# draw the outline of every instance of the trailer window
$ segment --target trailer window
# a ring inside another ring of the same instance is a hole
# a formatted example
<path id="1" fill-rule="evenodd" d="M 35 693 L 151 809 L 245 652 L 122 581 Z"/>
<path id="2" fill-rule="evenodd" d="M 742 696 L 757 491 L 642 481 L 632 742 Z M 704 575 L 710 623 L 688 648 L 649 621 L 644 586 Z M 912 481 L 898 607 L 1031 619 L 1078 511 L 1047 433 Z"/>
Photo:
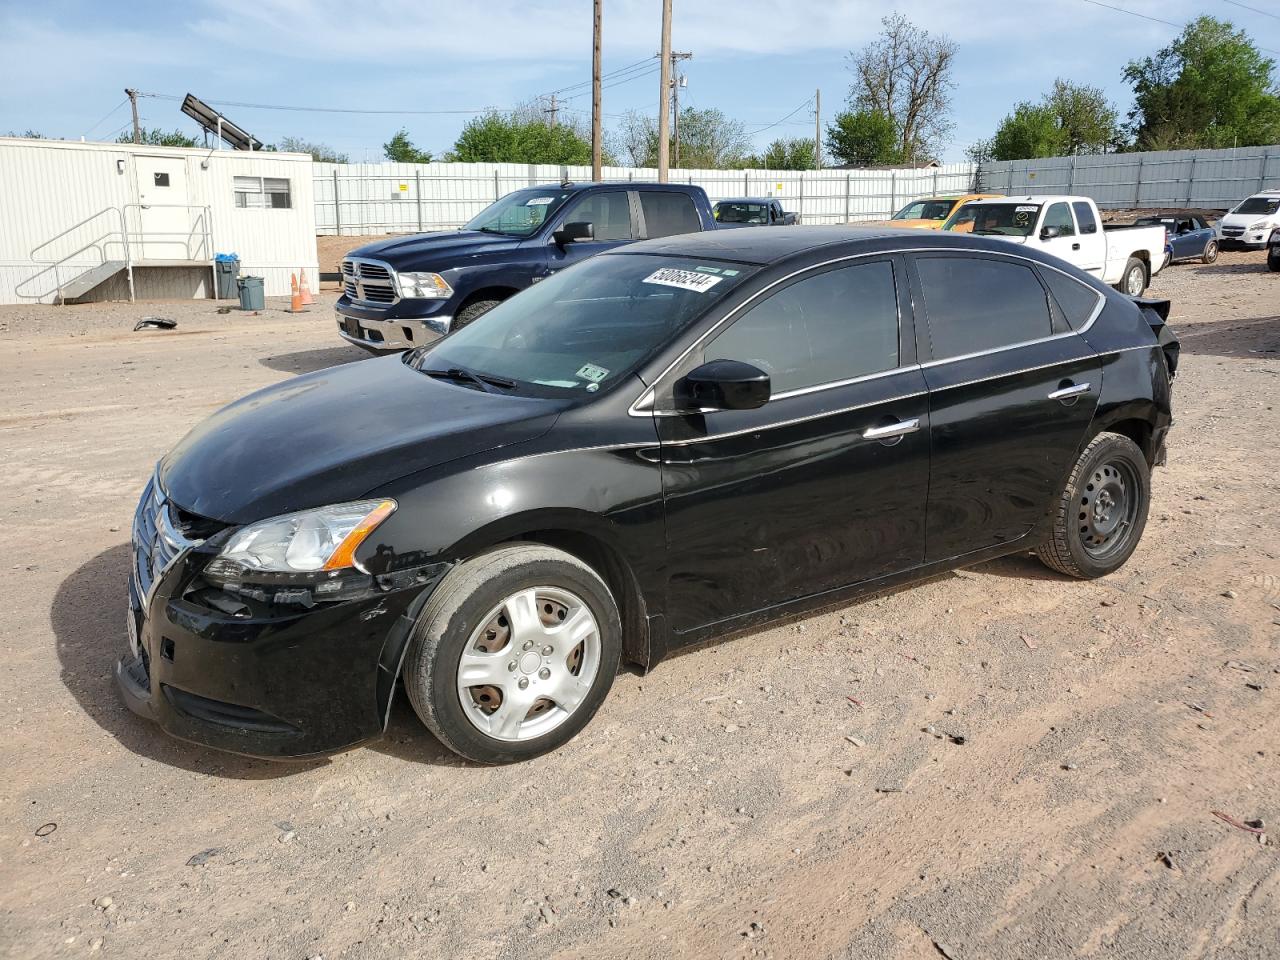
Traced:
<path id="1" fill-rule="evenodd" d="M 272 178 L 235 176 L 234 181 L 234 198 L 236 208 L 253 209 L 291 209 L 291 187 L 290 180 L 286 178 Z"/>

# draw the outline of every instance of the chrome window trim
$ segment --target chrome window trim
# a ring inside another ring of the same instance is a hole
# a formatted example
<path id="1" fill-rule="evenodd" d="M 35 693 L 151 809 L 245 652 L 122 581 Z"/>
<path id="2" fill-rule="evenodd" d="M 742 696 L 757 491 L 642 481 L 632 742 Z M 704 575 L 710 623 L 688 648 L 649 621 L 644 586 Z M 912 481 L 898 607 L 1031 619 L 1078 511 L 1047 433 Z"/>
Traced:
<path id="1" fill-rule="evenodd" d="M 1076 283 L 1082 282 L 1058 267 L 1012 252 L 983 250 L 970 252 L 965 248 L 943 247 L 918 247 L 876 251 L 849 255 L 798 269 L 780 278 L 751 296 L 719 320 L 656 376 L 652 385 L 641 392 L 628 408 L 628 415 L 633 417 L 684 416 L 696 411 L 658 411 L 653 409 L 657 388 L 668 374 L 690 354 L 701 346 L 722 326 L 780 285 L 799 275 L 825 267 L 871 257 L 907 256 L 925 253 L 967 254 L 975 252 L 979 255 L 1021 261 L 1037 267 L 1055 270 Z M 922 369 L 1077 335 L 1089 330 L 1105 308 L 1106 295 L 1087 284 L 1081 284 L 1096 294 L 1099 300 L 1088 320 L 1079 329 L 960 356 L 897 368 L 877 374 L 826 383 L 771 396 L 770 402 L 796 395 L 841 387 L 867 379 L 894 374 L 913 369 Z"/>

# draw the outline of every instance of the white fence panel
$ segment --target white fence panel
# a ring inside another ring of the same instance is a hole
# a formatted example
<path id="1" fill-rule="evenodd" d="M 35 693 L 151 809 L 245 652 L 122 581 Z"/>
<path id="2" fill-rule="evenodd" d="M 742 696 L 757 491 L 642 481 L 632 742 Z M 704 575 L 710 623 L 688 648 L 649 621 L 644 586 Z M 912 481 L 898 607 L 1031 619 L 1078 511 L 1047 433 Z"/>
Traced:
<path id="1" fill-rule="evenodd" d="M 488 204 L 515 189 L 562 180 L 585 181 L 592 177 L 589 166 L 436 163 L 424 164 L 315 164 L 314 168 L 317 233 L 354 236 L 454 229 L 464 224 Z M 779 197 L 785 209 L 800 213 L 802 222 L 812 224 L 887 219 L 908 200 L 925 194 L 967 192 L 973 188 L 977 167 L 967 163 L 925 169 L 784 171 L 673 169 L 669 180 L 703 186 L 712 200 L 744 196 Z M 604 167 L 601 174 L 606 182 L 656 181 L 656 168 Z"/>

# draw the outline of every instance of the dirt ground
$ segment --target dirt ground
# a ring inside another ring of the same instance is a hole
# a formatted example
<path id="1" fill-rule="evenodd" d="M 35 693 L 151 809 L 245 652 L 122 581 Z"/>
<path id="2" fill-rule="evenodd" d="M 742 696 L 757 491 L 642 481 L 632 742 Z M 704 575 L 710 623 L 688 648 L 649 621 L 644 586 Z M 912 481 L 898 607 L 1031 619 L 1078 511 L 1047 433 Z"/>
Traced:
<path id="1" fill-rule="evenodd" d="M 0 446 L 5 468 L 0 615 L 3 780 L 0 784 L 0 955 L 7 957 L 371 958 L 855 958 L 991 960 L 1075 957 L 1243 960 L 1280 956 L 1280 480 L 1280 281 L 1255 254 L 1227 254 L 1215 266 L 1177 265 L 1159 277 L 1151 293 L 1171 297 L 1184 355 L 1168 466 L 1155 474 L 1155 501 L 1143 545 L 1120 573 L 1092 583 L 1065 581 L 1024 556 L 985 564 L 865 602 L 687 651 L 646 677 L 624 671 L 592 725 L 558 753 L 519 766 L 491 769 L 459 762 L 427 734 L 401 696 L 385 739 L 320 762 L 272 765 L 175 742 L 123 708 L 110 673 L 123 649 L 129 518 L 155 461 L 197 421 L 230 399 L 270 382 L 364 356 L 337 341 L 327 295 L 309 314 L 217 315 L 210 303 L 0 308 Z M 146 314 L 177 318 L 174 332 L 130 330 Z M 1266 842 L 1213 812 L 1277 831 Z"/>

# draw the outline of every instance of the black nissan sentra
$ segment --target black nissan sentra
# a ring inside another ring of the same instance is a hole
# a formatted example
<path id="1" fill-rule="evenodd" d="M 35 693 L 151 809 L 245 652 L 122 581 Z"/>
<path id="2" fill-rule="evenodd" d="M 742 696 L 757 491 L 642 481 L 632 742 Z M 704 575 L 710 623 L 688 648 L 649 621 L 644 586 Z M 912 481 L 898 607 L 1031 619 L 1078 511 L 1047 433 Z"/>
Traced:
<path id="1" fill-rule="evenodd" d="M 1033 551 L 1058 573 L 1092 579 L 1118 569 L 1136 549 L 1149 512 L 1151 466 L 1162 462 L 1177 353 L 1164 301 L 1132 301 L 1055 257 L 981 237 L 810 227 L 679 236 L 622 247 L 556 274 L 430 347 L 299 376 L 236 401 L 199 425 L 160 461 L 135 514 L 127 655 L 116 672 L 128 704 L 181 739 L 248 754 L 280 758 L 334 751 L 382 733 L 399 682 L 425 725 L 447 746 L 471 760 L 498 763 L 533 757 L 568 742 L 601 706 L 623 658 L 648 670 L 673 650 L 704 638 L 1013 552 Z"/>

